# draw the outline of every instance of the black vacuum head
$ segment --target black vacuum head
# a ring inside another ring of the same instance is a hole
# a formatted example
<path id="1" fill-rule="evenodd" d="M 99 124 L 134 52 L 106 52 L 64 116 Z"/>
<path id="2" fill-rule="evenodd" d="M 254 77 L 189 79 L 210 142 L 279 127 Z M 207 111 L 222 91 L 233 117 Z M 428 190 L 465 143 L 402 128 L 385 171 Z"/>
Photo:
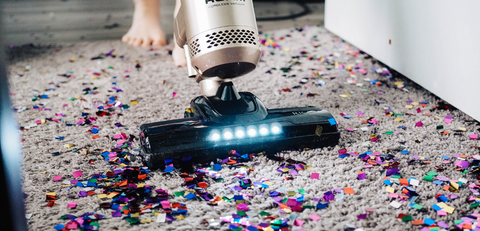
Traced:
<path id="1" fill-rule="evenodd" d="M 266 109 L 259 99 L 249 92 L 240 92 L 238 97 L 234 97 L 229 102 L 223 100 L 218 96 L 210 97 L 200 96 L 191 101 L 191 108 L 186 110 L 185 119 L 181 119 L 145 124 L 140 127 L 141 150 L 149 167 L 153 168 L 162 167 L 165 159 L 180 159 L 184 157 L 191 157 L 195 159 L 206 161 L 226 157 L 229 151 L 234 150 L 240 153 L 253 153 L 264 152 L 271 154 L 285 150 L 333 146 L 339 143 L 340 134 L 332 114 L 316 107 L 306 107 L 275 109 Z"/>

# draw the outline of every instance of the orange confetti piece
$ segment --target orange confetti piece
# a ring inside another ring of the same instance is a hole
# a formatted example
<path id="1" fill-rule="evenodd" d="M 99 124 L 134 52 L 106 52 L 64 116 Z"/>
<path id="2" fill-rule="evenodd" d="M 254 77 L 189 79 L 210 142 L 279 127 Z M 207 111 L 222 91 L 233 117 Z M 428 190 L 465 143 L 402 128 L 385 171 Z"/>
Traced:
<path id="1" fill-rule="evenodd" d="M 405 185 L 408 186 L 409 184 L 407 179 L 399 179 L 399 181 L 401 185 Z"/>
<path id="2" fill-rule="evenodd" d="M 199 182 L 197 185 L 202 188 L 207 188 L 208 186 L 208 184 L 204 182 Z"/>
<path id="3" fill-rule="evenodd" d="M 443 190 L 448 191 L 449 191 L 449 185 L 447 185 L 443 187 Z"/>
<path id="4" fill-rule="evenodd" d="M 416 221 L 412 221 L 412 225 L 423 225 L 424 224 L 423 220 L 414 220 Z"/>
<path id="5" fill-rule="evenodd" d="M 351 188 L 349 188 L 345 187 L 344 190 L 346 194 L 354 194 L 355 193 L 353 189 Z"/>
<path id="6" fill-rule="evenodd" d="M 139 176 L 138 174 L 138 179 L 141 180 L 147 179 L 146 178 L 146 174 L 140 174 Z"/>
<path id="7" fill-rule="evenodd" d="M 101 137 L 99 135 L 95 135 L 91 137 L 93 138 L 91 139 L 97 139 Z"/>

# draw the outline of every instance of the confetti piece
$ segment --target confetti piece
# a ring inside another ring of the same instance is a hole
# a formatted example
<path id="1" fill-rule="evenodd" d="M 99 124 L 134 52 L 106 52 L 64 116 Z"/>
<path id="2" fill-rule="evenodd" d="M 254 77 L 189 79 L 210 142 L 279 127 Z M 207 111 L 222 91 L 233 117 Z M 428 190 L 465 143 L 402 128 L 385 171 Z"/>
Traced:
<path id="1" fill-rule="evenodd" d="M 77 178 L 83 175 L 81 171 L 79 170 L 77 171 L 76 171 L 72 173 L 75 179 L 76 178 Z"/>
<path id="2" fill-rule="evenodd" d="M 353 189 L 351 188 L 349 188 L 345 187 L 344 190 L 346 194 L 354 194 L 355 193 Z"/>
<path id="3" fill-rule="evenodd" d="M 474 140 L 478 139 L 478 134 L 471 134 L 470 137 L 471 140 L 473 140 L 476 139 Z"/>
<path id="4" fill-rule="evenodd" d="M 67 206 L 67 208 L 76 208 L 77 204 L 77 202 L 75 201 L 73 202 L 69 202 Z"/>
<path id="5" fill-rule="evenodd" d="M 321 219 L 318 215 L 314 214 L 313 214 L 309 216 L 310 219 L 314 221 L 317 221 Z"/>
<path id="6" fill-rule="evenodd" d="M 392 201 L 390 204 L 390 206 L 391 206 L 398 209 L 400 206 L 401 208 L 402 203 L 401 205 L 400 203 L 396 201 Z"/>
<path id="7" fill-rule="evenodd" d="M 58 175 L 58 176 L 53 177 L 53 180 L 54 182 L 62 180 L 62 175 Z"/>
<path id="8" fill-rule="evenodd" d="M 317 179 L 318 181 L 319 177 L 319 173 L 312 173 L 311 175 L 311 179 Z"/>
<path id="9" fill-rule="evenodd" d="M 422 127 L 423 125 L 424 124 L 420 121 L 416 123 L 417 128 L 418 127 Z"/>

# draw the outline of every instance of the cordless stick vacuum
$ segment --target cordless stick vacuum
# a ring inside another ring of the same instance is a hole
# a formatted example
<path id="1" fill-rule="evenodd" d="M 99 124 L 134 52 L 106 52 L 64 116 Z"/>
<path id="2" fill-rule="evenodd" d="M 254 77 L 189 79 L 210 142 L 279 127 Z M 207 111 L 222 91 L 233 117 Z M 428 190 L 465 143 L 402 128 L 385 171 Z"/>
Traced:
<path id="1" fill-rule="evenodd" d="M 260 44 L 252 0 L 182 0 L 179 12 L 175 19 L 174 32 L 175 42 L 184 49 L 187 63 L 188 75 L 200 83 L 201 95 L 192 100 L 182 119 L 145 124 L 141 126 L 140 140 L 142 153 L 148 165 L 153 168 L 163 166 L 165 159 L 179 159 L 185 156 L 207 161 L 209 156 L 216 158 L 227 155 L 232 149 L 240 153 L 254 153 L 258 152 L 275 153 L 282 150 L 320 147 L 337 145 L 340 137 L 336 122 L 331 113 L 313 106 L 305 107 L 274 109 L 267 109 L 254 94 L 247 92 L 238 92 L 233 84 L 232 79 L 246 74 L 254 70 L 261 56 Z"/>

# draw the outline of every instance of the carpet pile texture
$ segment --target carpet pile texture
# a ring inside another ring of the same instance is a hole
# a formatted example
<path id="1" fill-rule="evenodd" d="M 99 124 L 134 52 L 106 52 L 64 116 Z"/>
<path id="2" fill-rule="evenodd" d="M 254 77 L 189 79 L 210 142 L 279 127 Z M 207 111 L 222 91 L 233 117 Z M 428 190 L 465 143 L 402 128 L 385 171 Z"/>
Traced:
<path id="1" fill-rule="evenodd" d="M 218 182 L 207 175 L 208 192 L 215 197 L 231 198 L 235 195 L 242 195 L 249 210 L 240 227 L 256 226 L 274 221 L 258 214 L 263 211 L 278 219 L 288 219 L 289 230 L 342 230 L 348 225 L 369 230 L 418 230 L 428 225 L 414 226 L 411 221 L 404 222 L 398 218 L 399 214 L 411 215 L 413 220 L 433 219 L 437 222 L 444 221 L 450 228 L 455 226 L 454 221 L 478 211 L 468 199 L 476 194 L 467 186 L 475 181 L 474 175 L 457 170 L 456 162 L 465 154 L 471 162 L 471 156 L 478 153 L 478 139 L 472 139 L 478 132 L 478 123 L 459 110 L 445 110 L 441 100 L 401 75 L 391 73 L 377 61 L 320 27 L 308 26 L 304 28 L 263 32 L 261 36 L 265 40 L 262 45 L 263 55 L 257 69 L 250 74 L 233 80 L 238 90 L 251 92 L 258 96 L 268 108 L 303 106 L 316 106 L 331 112 L 338 123 L 342 135 L 339 146 L 310 150 L 288 151 L 277 153 L 278 157 L 304 162 L 309 168 L 298 171 L 298 175 L 276 171 L 283 162 L 271 160 L 259 154 L 243 164 L 253 169 L 244 177 L 254 182 L 270 182 L 267 188 L 256 186 L 238 191 L 233 188 L 239 184 L 235 175 L 246 169 L 223 164 L 219 173 L 224 180 Z M 126 216 L 112 217 L 112 209 L 99 207 L 100 202 L 110 202 L 111 198 L 100 199 L 103 188 L 70 186 L 75 171 L 81 171 L 83 175 L 76 180 L 86 181 L 96 174 L 105 174 L 114 164 L 104 160 L 101 154 L 105 149 L 110 150 L 119 144 L 113 137 L 122 133 L 138 137 L 138 127 L 144 123 L 181 118 L 191 99 L 200 94 L 198 83 L 186 76 L 186 68 L 174 66 L 168 51 L 172 46 L 151 49 L 131 47 L 118 41 L 100 41 L 84 43 L 21 46 L 10 49 L 10 89 L 23 140 L 23 184 L 29 228 L 33 230 L 53 230 L 59 224 L 66 225 L 70 220 L 60 220 L 62 215 L 71 214 L 78 216 L 88 212 L 103 214 L 105 218 L 98 221 L 100 230 L 178 230 L 235 229 L 229 222 L 219 223 L 222 217 L 227 218 L 238 212 L 235 201 L 224 201 L 215 207 L 198 198 L 175 197 L 173 192 L 188 191 L 178 169 L 172 172 L 150 171 L 143 183 L 169 192 L 168 201 L 184 203 L 188 210 L 187 215 L 170 222 L 156 222 L 155 212 L 163 212 L 162 206 L 151 209 L 138 217 L 144 224 L 130 224 Z M 391 187 L 397 195 L 388 193 L 383 181 L 386 171 L 381 165 L 368 166 L 355 152 L 362 154 L 368 151 L 380 158 L 380 153 L 394 155 L 402 179 L 419 179 L 418 186 L 408 185 L 419 193 L 416 202 L 424 209 L 415 209 L 410 206 L 409 198 L 402 198 L 404 185 L 393 183 Z M 282 192 L 279 199 L 303 197 L 303 205 L 310 205 L 314 207 L 292 212 L 283 209 L 270 193 L 275 191 Z M 440 193 L 452 199 L 445 203 L 455 209 L 451 215 L 440 216 L 432 206 L 438 202 L 435 196 Z M 422 179 L 432 170 L 447 178 L 437 184 Z M 456 193 L 442 189 L 450 181 L 467 181 Z M 319 209 L 315 207 L 330 190 L 335 197 L 326 208 Z M 140 146 L 137 138 L 124 150 L 136 155 Z M 55 206 L 47 207 L 46 194 L 56 192 Z M 95 195 L 83 197 L 78 195 L 80 191 L 95 191 Z M 358 180 L 358 170 L 366 173 L 366 179 Z M 80 119 L 96 117 L 89 125 Z M 112 100 L 113 104 L 110 110 L 101 109 Z M 76 208 L 67 208 L 68 203 L 77 201 Z M 314 213 L 321 219 L 315 222 L 309 217 Z M 347 151 L 345 159 L 338 156 L 342 149 Z M 393 200 L 401 204 L 398 209 L 390 205 Z M 353 188 L 354 194 L 345 194 L 345 188 Z M 142 166 L 138 159 L 129 165 Z M 311 179 L 312 173 L 319 173 L 318 179 Z M 109 112 L 108 116 L 96 113 L 100 111 Z M 92 127 L 100 130 L 96 134 L 91 132 Z M 53 181 L 54 177 L 60 175 L 62 180 Z M 441 156 L 451 156 L 449 161 Z M 368 214 L 360 220 L 361 214 Z"/>

